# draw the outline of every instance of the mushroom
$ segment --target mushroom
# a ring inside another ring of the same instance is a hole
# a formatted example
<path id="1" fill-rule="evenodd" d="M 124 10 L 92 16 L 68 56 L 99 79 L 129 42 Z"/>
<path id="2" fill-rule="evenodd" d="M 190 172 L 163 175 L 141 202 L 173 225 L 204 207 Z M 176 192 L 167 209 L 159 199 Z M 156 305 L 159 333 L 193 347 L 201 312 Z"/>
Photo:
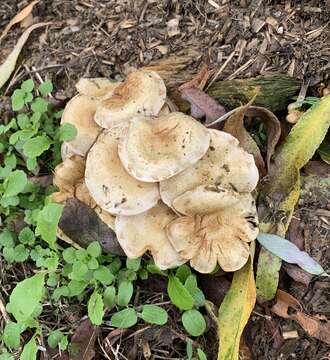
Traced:
<path id="1" fill-rule="evenodd" d="M 69 142 L 63 142 L 61 146 L 61 157 L 63 161 L 64 161 L 69 158 L 75 155 L 75 152 L 73 147 L 71 143 Z"/>
<path id="2" fill-rule="evenodd" d="M 209 149 L 202 159 L 175 176 L 160 182 L 160 195 L 163 202 L 171 207 L 173 200 L 187 191 L 195 188 L 201 185 L 212 185 L 231 186 L 233 190 L 240 192 L 251 192 L 256 186 L 258 182 L 258 170 L 255 164 L 253 156 L 244 151 L 239 145 L 239 141 L 230 134 L 217 130 L 211 129 L 209 131 L 211 138 Z"/>
<path id="3" fill-rule="evenodd" d="M 225 271 L 235 271 L 241 268 L 245 264 L 249 257 L 249 242 L 253 241 L 257 236 L 258 232 L 258 220 L 256 212 L 255 202 L 251 194 L 237 194 L 238 201 L 234 204 L 229 205 L 230 201 L 226 205 L 227 199 L 223 197 L 224 205 L 222 210 L 210 214 L 179 217 L 168 224 L 166 230 L 169 240 L 180 256 L 190 261 L 191 266 L 201 273 L 209 273 L 213 271 L 218 261 L 221 268 Z"/>
<path id="4" fill-rule="evenodd" d="M 110 98 L 113 93 L 115 89 L 121 83 L 117 81 L 112 81 L 106 78 L 81 78 L 75 85 L 77 90 L 79 94 L 87 96 L 93 98 Z"/>
<path id="5" fill-rule="evenodd" d="M 111 97 L 100 102 L 100 103 L 95 114 L 95 122 L 104 128 L 110 128 L 124 122 L 130 121 L 135 115 L 154 116 L 158 114 L 165 102 L 166 96 L 166 88 L 164 82 L 156 72 L 141 70 L 130 73 L 124 82 L 117 86 Z"/>
<path id="6" fill-rule="evenodd" d="M 119 215 L 135 215 L 148 210 L 158 203 L 159 197 L 158 185 L 153 183 L 144 183 L 132 177 L 127 173 L 119 159 L 117 149 L 119 139 L 125 127 L 123 126 L 118 126 L 103 132 L 92 147 L 88 154 L 86 162 L 85 182 L 90 193 L 97 204 L 104 210 L 112 214 Z"/>
<path id="7" fill-rule="evenodd" d="M 102 129 L 94 122 L 94 116 L 96 109 L 98 101 L 85 95 L 76 95 L 68 102 L 65 108 L 62 116 L 61 123 L 71 123 L 76 127 L 77 131 L 77 135 L 74 139 L 69 142 L 71 151 L 78 155 L 85 156 L 91 146 L 92 145 Z M 62 152 L 65 154 L 65 151 Z"/>
<path id="8" fill-rule="evenodd" d="M 199 160 L 207 151 L 210 141 L 210 136 L 208 130 L 200 123 L 195 120 L 191 117 L 179 112 L 175 112 L 156 118 L 138 117 L 134 118 L 128 125 L 123 135 L 120 140 L 118 150 L 119 156 L 126 170 L 134 177 L 139 180 L 149 182 L 156 182 L 170 178 L 187 168 Z"/>
<path id="9" fill-rule="evenodd" d="M 133 216 L 117 216 L 115 224 L 117 238 L 123 250 L 128 257 L 133 259 L 142 256 L 146 251 L 150 251 L 157 266 L 161 269 L 166 269 L 176 267 L 184 263 L 186 260 L 182 259 L 169 241 L 166 235 L 165 228 L 176 216 L 173 211 L 160 201 L 155 207 L 143 213 Z"/>

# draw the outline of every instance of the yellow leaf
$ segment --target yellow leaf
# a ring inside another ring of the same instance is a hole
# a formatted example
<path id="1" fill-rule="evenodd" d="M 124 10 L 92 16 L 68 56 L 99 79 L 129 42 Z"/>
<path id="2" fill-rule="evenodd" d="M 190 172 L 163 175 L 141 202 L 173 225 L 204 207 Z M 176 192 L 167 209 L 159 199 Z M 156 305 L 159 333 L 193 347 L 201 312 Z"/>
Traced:
<path id="1" fill-rule="evenodd" d="M 0 90 L 2 87 L 7 81 L 10 77 L 15 68 L 16 62 L 19 55 L 31 32 L 35 29 L 40 27 L 45 26 L 50 24 L 50 22 L 46 23 L 41 23 L 35 24 L 28 28 L 20 37 L 11 53 L 8 56 L 4 62 L 0 66 Z"/>
<path id="2" fill-rule="evenodd" d="M 250 258 L 243 268 L 236 272 L 235 272 L 231 286 L 224 299 L 220 307 L 218 320 L 220 345 L 219 346 L 218 360 L 237 360 L 239 355 L 239 347 L 241 335 L 246 324 L 254 307 L 256 299 L 256 290 L 252 264 L 253 260 Z"/>
<path id="3" fill-rule="evenodd" d="M 24 8 L 18 13 L 14 16 L 5 28 L 0 38 L 0 41 L 4 38 L 11 28 L 14 25 L 22 21 L 32 12 L 34 5 L 35 5 L 41 0 L 36 0 Z"/>

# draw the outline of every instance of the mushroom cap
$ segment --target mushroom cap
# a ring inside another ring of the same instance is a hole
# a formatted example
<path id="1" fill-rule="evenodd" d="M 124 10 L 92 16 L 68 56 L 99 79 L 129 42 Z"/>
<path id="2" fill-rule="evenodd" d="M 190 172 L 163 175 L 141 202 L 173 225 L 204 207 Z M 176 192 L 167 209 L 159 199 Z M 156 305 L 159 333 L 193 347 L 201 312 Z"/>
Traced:
<path id="1" fill-rule="evenodd" d="M 117 86 L 111 97 L 100 102 L 100 103 L 95 114 L 95 122 L 104 128 L 110 128 L 124 122 L 130 121 L 132 117 L 137 115 L 154 116 L 158 114 L 165 102 L 166 96 L 166 88 L 164 82 L 156 72 L 141 70 L 130 73 L 124 82 Z"/>
<path id="2" fill-rule="evenodd" d="M 150 251 L 154 259 L 155 263 L 159 268 L 164 270 L 170 268 L 177 267 L 185 262 L 173 248 L 166 235 L 165 228 L 176 216 L 173 211 L 160 201 L 155 207 L 143 213 L 133 216 L 125 216 L 121 215 L 116 217 L 115 225 L 117 238 L 126 255 L 130 258 L 136 258 L 142 256 L 146 251 Z"/>
<path id="3" fill-rule="evenodd" d="M 61 146 L 61 155 L 62 161 L 64 161 L 69 158 L 75 155 L 76 155 L 74 150 L 73 147 L 70 142 L 63 142 Z"/>
<path id="4" fill-rule="evenodd" d="M 86 162 L 85 182 L 90 193 L 97 204 L 103 209 L 111 214 L 120 215 L 135 215 L 148 210 L 154 206 L 159 201 L 159 192 L 157 184 L 146 183 L 139 181 L 128 174 L 119 159 L 117 150 L 119 138 L 122 134 L 124 127 L 118 126 L 102 133 L 92 147 L 88 154 Z"/>
<path id="5" fill-rule="evenodd" d="M 66 123 L 71 123 L 76 127 L 77 131 L 77 136 L 72 140 L 68 143 L 71 145 L 71 150 L 78 155 L 85 156 L 91 146 L 92 145 L 102 129 L 94 122 L 94 115 L 96 110 L 97 104 L 97 100 L 96 100 L 84 95 L 76 95 L 68 102 L 64 110 L 61 121 L 61 124 Z"/>
<path id="6" fill-rule="evenodd" d="M 232 189 L 228 188 L 218 185 L 201 185 L 192 190 L 187 191 L 173 200 L 172 205 L 173 209 L 177 212 L 186 215 L 209 214 L 223 209 L 234 205 L 241 200 L 238 193 Z"/>
<path id="7" fill-rule="evenodd" d="M 113 93 L 115 89 L 121 82 L 116 81 L 112 81 L 106 78 L 80 78 L 76 84 L 76 88 L 79 94 L 87 96 L 93 98 L 106 98 L 110 97 Z"/>
<path id="8" fill-rule="evenodd" d="M 241 268 L 245 264 L 249 257 L 249 243 L 257 237 L 258 233 L 258 220 L 256 212 L 255 202 L 251 194 L 239 194 L 240 201 L 231 207 L 226 207 L 220 211 L 211 214 L 179 217 L 168 224 L 166 229 L 167 235 L 174 248 L 179 252 L 180 256 L 190 261 L 191 266 L 201 273 L 209 273 L 213 271 L 217 262 L 224 271 L 235 271 Z"/>
<path id="9" fill-rule="evenodd" d="M 211 129 L 209 132 L 211 136 L 210 146 L 206 154 L 196 163 L 175 176 L 160 182 L 160 193 L 162 201 L 169 206 L 172 207 L 173 200 L 187 191 L 195 188 L 200 185 L 211 185 L 232 186 L 233 189 L 239 192 L 251 192 L 256 186 L 258 182 L 259 174 L 252 155 L 243 150 L 239 145 L 239 141 L 230 134 L 217 130 Z"/>
<path id="10" fill-rule="evenodd" d="M 121 138 L 118 149 L 119 156 L 126 170 L 134 177 L 142 181 L 151 182 L 157 182 L 172 177 L 196 162 L 206 153 L 209 146 L 210 138 L 208 130 L 200 123 L 191 117 L 179 112 L 175 112 L 156 118 L 138 117 L 134 118 L 128 125 L 123 136 Z"/>

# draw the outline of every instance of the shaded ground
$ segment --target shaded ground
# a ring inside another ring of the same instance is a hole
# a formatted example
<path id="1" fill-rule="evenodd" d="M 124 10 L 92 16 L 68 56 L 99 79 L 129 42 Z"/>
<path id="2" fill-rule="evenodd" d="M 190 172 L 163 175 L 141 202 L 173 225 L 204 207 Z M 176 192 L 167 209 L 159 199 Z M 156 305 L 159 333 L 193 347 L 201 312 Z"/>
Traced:
<path id="1" fill-rule="evenodd" d="M 7 96 L 19 82 L 31 76 L 38 81 L 39 76 L 43 79 L 52 79 L 56 88 L 55 99 L 65 101 L 75 93 L 74 83 L 81 77 L 122 77 L 130 70 L 171 55 L 190 54 L 192 59 L 189 66 L 183 70 L 182 78 L 188 78 L 197 68 L 202 61 L 208 61 L 213 71 L 212 79 L 226 79 L 243 78 L 280 72 L 288 74 L 316 86 L 322 82 L 328 84 L 330 71 L 329 6 L 326 1 L 246 1 L 204 0 L 188 1 L 147 1 L 41 0 L 33 11 L 34 21 L 52 21 L 47 30 L 36 30 L 31 36 L 22 53 L 18 69 L 6 92 Z M 147 326 L 113 334 L 107 324 L 103 327 L 99 338 L 98 359 L 106 359 L 105 353 L 115 353 L 120 345 L 116 359 L 139 359 L 148 358 L 148 346 L 153 359 L 182 359 L 185 355 L 185 334 L 179 322 L 179 314 L 167 303 L 171 320 L 169 326 L 163 328 Z M 255 359 L 330 359 L 330 348 L 318 341 L 307 336 L 299 326 L 290 321 L 285 321 L 273 316 L 275 325 L 280 331 L 297 330 L 299 338 L 287 340 L 278 346 L 274 345 L 274 334 L 269 326 L 264 308 L 257 306 L 248 328 L 246 339 Z M 307 184 L 296 215 L 300 220 L 305 247 L 328 271 L 330 261 L 329 242 L 330 216 L 329 198 Z M 308 313 L 330 316 L 330 282 L 324 278 L 316 279 L 307 287 L 298 284 L 283 274 L 281 287 L 298 298 Z M 146 299 L 161 303 L 168 301 L 163 292 L 165 286 L 160 279 L 155 278 L 152 282 L 142 283 L 135 300 L 138 305 Z M 86 310 L 63 302 L 58 308 L 58 319 L 74 329 Z M 0 4 L 0 29 L 17 13 L 28 1 L 2 0 Z M 27 276 L 30 270 L 20 265 L 15 271 L 1 267 L 1 276 L 5 295 L 9 293 L 13 280 Z M 205 337 L 196 340 L 208 353 L 209 359 L 215 359 L 217 350 L 216 333 L 210 317 L 209 329 Z M 1 60 L 23 30 L 17 26 L 3 41 L 0 48 Z M 42 321 L 51 327 L 56 325 L 52 316 L 53 308 L 49 306 L 49 314 Z M 0 102 L 0 113 L 5 114 L 7 105 L 4 97 Z M 226 281 L 220 280 L 224 290 Z"/>

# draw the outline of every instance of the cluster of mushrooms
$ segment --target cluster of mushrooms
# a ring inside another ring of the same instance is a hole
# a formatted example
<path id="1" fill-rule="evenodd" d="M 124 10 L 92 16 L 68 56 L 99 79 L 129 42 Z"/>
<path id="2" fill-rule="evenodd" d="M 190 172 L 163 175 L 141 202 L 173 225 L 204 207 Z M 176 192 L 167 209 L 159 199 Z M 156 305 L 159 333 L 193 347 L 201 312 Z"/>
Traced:
<path id="1" fill-rule="evenodd" d="M 250 254 L 249 243 L 255 239 L 258 233 L 258 221 L 255 203 L 252 193 L 258 183 L 258 171 L 252 156 L 241 148 L 237 139 L 225 132 L 205 127 L 202 123 L 181 112 L 171 112 L 166 103 L 166 87 L 159 75 L 153 71 L 140 70 L 130 73 L 124 82 L 112 82 L 106 79 L 81 79 L 76 86 L 79 93 L 68 102 L 62 117 L 62 123 L 71 123 L 77 128 L 77 135 L 74 140 L 63 144 L 62 151 L 63 162 L 56 168 L 54 182 L 60 190 L 52 196 L 55 201 L 65 203 L 66 199 L 74 197 L 93 208 L 102 220 L 115 231 L 118 241 L 128 258 L 138 258 L 149 250 L 158 268 L 165 269 L 176 267 L 188 261 L 193 268 L 202 273 L 211 273 L 218 263 L 223 271 L 236 271 L 245 264 Z"/>

